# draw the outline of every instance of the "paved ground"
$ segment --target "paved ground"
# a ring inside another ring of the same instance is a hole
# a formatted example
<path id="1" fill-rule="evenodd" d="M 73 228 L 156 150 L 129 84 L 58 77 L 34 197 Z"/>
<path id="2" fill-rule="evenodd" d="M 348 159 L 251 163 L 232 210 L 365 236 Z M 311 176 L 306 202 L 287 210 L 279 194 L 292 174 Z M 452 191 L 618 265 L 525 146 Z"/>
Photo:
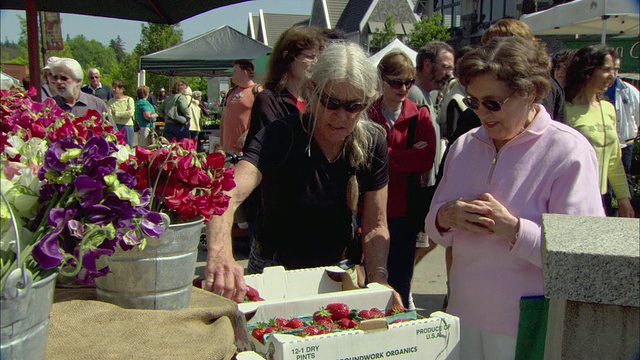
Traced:
<path id="1" fill-rule="evenodd" d="M 417 266 L 414 273 L 413 282 L 413 288 L 414 302 L 419 314 L 426 317 L 434 311 L 441 311 L 444 298 L 446 291 L 446 277 L 444 255 L 444 248 L 438 247 L 427 255 Z M 196 276 L 203 276 L 204 269 L 206 258 L 206 250 L 201 246 L 198 255 L 198 261 L 196 265 Z M 246 249 L 240 249 L 243 251 L 236 251 L 236 257 L 242 265 L 246 266 L 247 260 L 247 254 Z"/>

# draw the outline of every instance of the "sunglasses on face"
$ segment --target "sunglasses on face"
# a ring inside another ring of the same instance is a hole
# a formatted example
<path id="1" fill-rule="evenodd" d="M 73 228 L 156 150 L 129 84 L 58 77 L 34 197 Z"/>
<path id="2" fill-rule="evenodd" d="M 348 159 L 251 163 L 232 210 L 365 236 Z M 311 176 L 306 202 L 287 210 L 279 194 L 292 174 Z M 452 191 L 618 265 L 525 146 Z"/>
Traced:
<path id="1" fill-rule="evenodd" d="M 404 85 L 407 89 L 411 87 L 415 82 L 415 79 L 409 79 L 405 80 L 395 79 L 384 78 L 383 80 L 392 88 L 395 89 L 399 89 Z"/>
<path id="2" fill-rule="evenodd" d="M 328 110 L 336 110 L 342 107 L 346 111 L 350 113 L 356 113 L 361 111 L 365 108 L 367 104 L 362 102 L 353 101 L 349 102 L 343 102 L 337 99 L 327 95 L 322 95 L 319 99 L 320 103 Z"/>
<path id="3" fill-rule="evenodd" d="M 468 96 L 463 99 L 463 103 L 467 106 L 473 110 L 478 110 L 481 104 L 488 110 L 492 112 L 499 112 L 504 104 L 508 101 L 515 92 L 514 90 L 505 100 L 501 101 L 491 100 L 487 100 L 479 101 L 478 99 Z"/>

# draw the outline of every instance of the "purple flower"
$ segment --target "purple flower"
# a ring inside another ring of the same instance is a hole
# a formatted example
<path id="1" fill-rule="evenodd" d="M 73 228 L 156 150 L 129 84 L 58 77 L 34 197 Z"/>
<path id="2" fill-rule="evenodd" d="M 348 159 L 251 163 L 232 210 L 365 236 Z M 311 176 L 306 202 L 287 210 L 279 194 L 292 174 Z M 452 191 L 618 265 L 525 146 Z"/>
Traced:
<path id="1" fill-rule="evenodd" d="M 34 258 L 40 265 L 45 270 L 54 268 L 60 265 L 64 257 L 63 253 L 61 252 L 58 240 L 67 223 L 75 217 L 76 211 L 75 209 L 52 208 L 50 212 L 47 221 L 48 225 L 55 227 L 43 237 L 34 247 L 32 254 Z"/>
<path id="2" fill-rule="evenodd" d="M 121 170 L 117 170 L 116 172 L 118 179 L 118 180 L 121 184 L 126 186 L 132 189 L 135 189 L 136 185 L 136 180 L 135 176 L 131 175 L 126 172 Z"/>
<path id="3" fill-rule="evenodd" d="M 159 225 L 162 221 L 160 214 L 156 212 L 150 212 L 141 220 L 141 231 L 145 236 L 158 237 L 164 232 L 164 226 Z"/>
<path id="4" fill-rule="evenodd" d="M 51 143 L 49 147 L 44 156 L 44 168 L 55 171 L 60 172 L 64 170 L 68 167 L 68 164 L 61 161 L 60 159 L 63 154 L 69 149 L 78 148 L 82 148 L 71 138 L 65 138 Z"/>
<path id="5" fill-rule="evenodd" d="M 106 157 L 102 158 L 92 158 L 84 160 L 85 165 L 83 171 L 83 173 L 93 178 L 99 179 L 103 177 L 112 173 L 116 169 L 117 163 L 117 159 L 114 157 Z"/>
<path id="6" fill-rule="evenodd" d="M 107 206 L 99 204 L 94 204 L 96 205 L 92 205 L 86 209 L 86 219 L 90 222 L 97 225 L 105 225 L 111 223 L 116 217 L 116 216 L 113 210 Z"/>
<path id="7" fill-rule="evenodd" d="M 103 184 L 99 181 L 92 178 L 86 175 L 80 175 L 73 181 L 73 185 L 76 189 L 79 196 L 81 200 L 81 205 L 83 208 L 87 208 L 93 205 L 99 204 L 103 197 Z"/>
<path id="8" fill-rule="evenodd" d="M 103 205 L 109 208 L 111 212 L 117 214 L 120 219 L 130 219 L 135 216 L 136 212 L 132 204 L 127 200 L 122 200 L 114 194 L 108 194 L 105 198 Z"/>
<path id="9" fill-rule="evenodd" d="M 69 235 L 78 239 L 83 239 L 84 236 L 83 225 L 80 221 L 72 219 L 68 222 L 67 226 L 68 232 L 69 230 Z"/>

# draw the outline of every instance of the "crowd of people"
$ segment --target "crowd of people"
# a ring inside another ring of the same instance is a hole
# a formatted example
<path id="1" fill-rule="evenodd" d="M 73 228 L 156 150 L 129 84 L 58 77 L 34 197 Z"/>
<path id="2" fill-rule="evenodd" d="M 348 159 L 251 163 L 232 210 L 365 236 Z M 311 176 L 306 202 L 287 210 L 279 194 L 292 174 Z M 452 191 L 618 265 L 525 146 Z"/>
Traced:
<path id="1" fill-rule="evenodd" d="M 387 53 L 375 67 L 361 46 L 343 39 L 341 34 L 298 25 L 285 31 L 274 44 L 264 84 L 254 83 L 255 67 L 249 59 L 238 59 L 233 65 L 232 87 L 219 102 L 222 107 L 221 149 L 242 157 L 235 167 L 235 183 L 228 210 L 207 224 L 207 259 L 204 288 L 241 303 L 246 293 L 245 273 L 260 273 L 267 266 L 281 265 L 289 269 L 338 265 L 350 272 L 357 283 L 378 282 L 394 290 L 394 301 L 412 309 L 411 281 L 415 264 L 437 245 L 447 247 L 448 294 L 445 309 L 461 319 L 460 351 L 463 359 L 514 359 L 518 330 L 520 298 L 543 294 L 542 263 L 542 214 L 632 217 L 630 168 L 633 140 L 640 135 L 638 90 L 617 77 L 621 60 L 603 43 L 550 55 L 526 24 L 516 19 L 502 19 L 491 26 L 482 37 L 482 45 L 456 50 L 442 41 L 429 41 L 413 60 L 400 50 Z M 128 144 L 134 142 L 134 124 L 138 126 L 136 144 L 150 145 L 156 119 L 164 119 L 164 136 L 169 139 L 195 138 L 203 111 L 202 94 L 181 80 L 174 83 L 168 96 L 162 88 L 157 99 L 151 99 L 149 87 L 138 87 L 135 101 L 125 94 L 123 81 L 114 81 L 111 87 L 101 83 L 98 69 L 88 69 L 89 84 L 82 88 L 83 70 L 74 59 L 50 59 L 45 68 L 44 95 L 53 97 L 63 109 L 78 115 L 95 108 L 126 134 Z M 251 248 L 247 269 L 235 260 L 232 245 L 232 228 L 240 217 L 249 224 Z M 416 188 L 424 190 L 423 215 L 413 202 Z"/>

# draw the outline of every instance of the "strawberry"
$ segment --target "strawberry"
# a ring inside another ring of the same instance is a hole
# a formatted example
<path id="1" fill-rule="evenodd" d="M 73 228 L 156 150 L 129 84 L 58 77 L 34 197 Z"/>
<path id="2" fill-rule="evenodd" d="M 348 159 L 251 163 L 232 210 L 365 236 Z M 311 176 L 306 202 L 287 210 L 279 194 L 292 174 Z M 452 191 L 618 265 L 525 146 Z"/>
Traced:
<path id="1" fill-rule="evenodd" d="M 350 329 L 355 328 L 359 326 L 359 323 L 356 321 L 351 319 L 345 318 L 341 318 L 337 323 L 340 328 L 345 329 Z"/>
<path id="2" fill-rule="evenodd" d="M 281 328 L 287 326 L 287 320 L 283 318 L 276 318 L 275 321 L 269 323 L 271 324 L 269 325 L 274 324 L 272 325 L 278 328 Z"/>
<path id="3" fill-rule="evenodd" d="M 332 320 L 337 321 L 343 318 L 347 318 L 349 314 L 350 310 L 348 306 L 346 304 L 342 303 L 329 303 L 326 308 L 330 311 Z"/>
<path id="4" fill-rule="evenodd" d="M 385 317 L 385 314 L 379 309 L 374 307 L 369 310 L 369 312 L 373 319 L 374 318 L 380 318 Z"/>
<path id="5" fill-rule="evenodd" d="M 335 330 L 338 328 L 334 322 L 329 319 L 321 319 L 320 321 L 316 322 L 317 325 L 328 330 Z"/>
<path id="6" fill-rule="evenodd" d="M 362 309 L 358 314 L 359 317 L 365 319 L 372 319 L 373 317 L 370 310 Z"/>
<path id="7" fill-rule="evenodd" d="M 294 329 L 301 328 L 305 326 L 305 324 L 301 319 L 297 318 L 292 318 L 287 322 L 286 326 L 292 329 Z"/>
<path id="8" fill-rule="evenodd" d="M 386 316 L 390 316 L 400 314 L 406 312 L 406 310 L 402 305 L 398 304 L 394 304 L 391 308 L 388 308 L 386 312 Z"/>
<path id="9" fill-rule="evenodd" d="M 321 320 L 327 320 L 331 321 L 331 312 L 325 308 L 321 307 L 319 311 L 316 311 L 313 315 L 313 321 L 317 323 Z"/>
<path id="10" fill-rule="evenodd" d="M 260 296 L 258 291 L 254 288 L 250 286 L 246 286 L 248 287 L 245 297 L 245 302 L 249 302 L 264 301 L 264 299 Z"/>
<path id="11" fill-rule="evenodd" d="M 264 344 L 264 340 L 265 330 L 264 328 L 257 327 L 252 330 L 252 336 Z"/>
<path id="12" fill-rule="evenodd" d="M 319 335 L 321 332 L 321 330 L 316 326 L 311 325 L 306 327 L 299 333 L 303 336 L 308 336 Z"/>

